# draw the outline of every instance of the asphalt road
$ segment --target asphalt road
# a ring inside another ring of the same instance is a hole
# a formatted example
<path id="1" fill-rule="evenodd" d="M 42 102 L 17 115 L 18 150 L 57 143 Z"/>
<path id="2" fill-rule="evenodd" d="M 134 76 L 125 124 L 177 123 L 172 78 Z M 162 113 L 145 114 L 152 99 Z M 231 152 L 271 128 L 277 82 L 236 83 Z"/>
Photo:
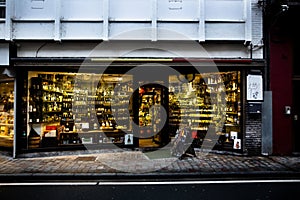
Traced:
<path id="1" fill-rule="evenodd" d="M 79 199 L 83 200 L 90 199 L 110 199 L 114 200 L 135 199 L 175 199 L 190 200 L 232 199 L 254 200 L 277 199 L 283 200 L 294 199 L 299 199 L 300 193 L 300 180 L 293 179 L 283 180 L 278 179 L 274 180 L 224 180 L 220 181 L 216 180 L 202 181 L 193 180 L 193 181 L 178 180 L 174 181 L 128 181 L 108 181 L 62 182 L 38 182 L 16 183 L 4 183 L 0 184 L 0 193 L 1 199 L 29 199 L 58 200 L 62 199 L 66 200 L 73 199 L 71 200 Z"/>

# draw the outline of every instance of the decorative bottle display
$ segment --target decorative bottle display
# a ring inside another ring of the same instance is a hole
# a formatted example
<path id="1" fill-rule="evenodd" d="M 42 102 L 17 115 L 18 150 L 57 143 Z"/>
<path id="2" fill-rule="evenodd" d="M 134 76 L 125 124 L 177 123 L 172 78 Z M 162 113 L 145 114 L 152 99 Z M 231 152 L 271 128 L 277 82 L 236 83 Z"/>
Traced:
<path id="1" fill-rule="evenodd" d="M 130 126 L 129 125 L 129 115 L 128 111 L 129 99 L 129 95 L 131 91 L 130 82 L 126 83 L 126 84 L 110 82 L 99 82 L 96 92 L 95 108 L 100 127 L 102 129 L 120 130 L 124 129 L 128 130 Z"/>
<path id="2" fill-rule="evenodd" d="M 7 81 L 9 82 L 4 82 L 0 83 L 0 146 L 3 147 L 13 147 L 14 129 L 14 105 L 13 107 L 14 99 L 14 92 L 13 94 L 14 85 L 13 81 Z"/>
<path id="3" fill-rule="evenodd" d="M 178 78 L 174 76 L 170 78 L 169 95 L 169 120 L 170 130 L 175 133 L 179 126 L 180 125 L 186 125 L 190 126 L 195 136 L 199 140 L 198 145 L 202 145 L 203 140 L 211 141 L 211 139 L 205 137 L 207 132 L 211 127 L 219 138 L 219 140 L 222 144 L 225 140 L 225 135 L 229 135 L 232 131 L 236 132 L 240 132 L 241 103 L 240 96 L 240 77 L 239 72 L 225 72 L 216 74 L 211 73 L 196 75 L 192 82 L 181 82 Z M 231 144 L 230 148 L 233 149 L 233 143 Z M 224 125 L 223 125 L 219 122 L 224 122 Z"/>
<path id="4" fill-rule="evenodd" d="M 35 130 L 43 130 L 44 127 L 50 124 L 58 125 L 62 127 L 62 131 L 58 133 L 59 144 L 63 145 L 78 144 L 82 142 L 86 144 L 120 142 L 125 139 L 122 130 L 131 131 L 130 119 L 133 115 L 132 106 L 130 100 L 132 94 L 133 81 L 132 76 L 124 77 L 117 75 L 106 75 L 102 76 L 94 74 L 64 73 L 35 73 L 28 81 L 29 92 L 26 96 L 28 102 L 24 112 L 26 112 L 27 116 L 28 127 L 40 125 L 42 128 Z M 168 115 L 169 119 L 169 128 L 170 134 L 175 133 L 179 125 L 183 124 L 191 127 L 192 131 L 196 134 L 198 138 L 203 138 L 210 127 L 219 127 L 221 120 L 225 122 L 223 128 L 213 130 L 221 139 L 224 135 L 226 144 L 230 144 L 232 136 L 231 134 L 240 133 L 241 116 L 240 79 L 240 72 L 222 72 L 217 74 L 211 73 L 202 74 L 195 75 L 191 82 L 182 82 L 175 76 L 170 76 L 169 83 L 169 111 Z M 147 108 L 159 104 L 165 97 L 158 91 L 152 91 L 151 88 L 147 89 L 140 87 L 146 91 L 140 91 L 140 106 L 136 112 L 139 112 L 139 120 L 140 126 L 147 127 L 153 126 L 153 131 L 160 128 L 155 126 L 155 115 L 156 110 Z M 241 139 L 239 134 L 236 134 L 234 139 Z M 43 131 L 39 134 L 43 137 Z"/>
<path id="5" fill-rule="evenodd" d="M 59 122 L 61 118 L 61 114 L 63 97 L 61 90 L 61 82 L 57 81 L 58 80 L 53 79 L 53 75 L 45 76 L 40 75 L 39 77 L 31 77 L 31 83 L 28 109 L 29 115 L 29 123 L 48 123 Z"/>
<path id="6" fill-rule="evenodd" d="M 58 135 L 59 145 L 79 144 L 82 142 L 89 144 L 93 144 L 98 141 L 98 134 L 102 132 L 106 134 L 107 138 L 103 137 L 102 142 L 121 142 L 124 135 L 123 130 L 127 131 L 130 127 L 129 122 L 130 118 L 128 112 L 129 99 L 132 85 L 132 78 L 125 77 L 126 83 L 119 82 L 123 79 L 116 76 L 112 76 L 108 75 L 102 76 L 94 74 L 52 73 L 34 73 L 29 80 L 29 91 L 27 109 L 28 116 L 27 120 L 29 125 L 40 126 L 37 130 L 44 130 L 46 126 L 50 125 L 61 126 L 62 128 Z M 105 82 L 100 77 L 109 78 Z M 41 136 L 44 134 L 41 131 Z"/>

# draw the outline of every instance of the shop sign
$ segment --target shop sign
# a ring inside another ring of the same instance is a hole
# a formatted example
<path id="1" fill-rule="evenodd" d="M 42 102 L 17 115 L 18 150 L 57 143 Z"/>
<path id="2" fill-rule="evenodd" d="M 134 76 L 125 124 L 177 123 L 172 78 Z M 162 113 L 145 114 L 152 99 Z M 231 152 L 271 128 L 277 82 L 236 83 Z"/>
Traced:
<path id="1" fill-rule="evenodd" d="M 247 100 L 250 101 L 262 101 L 263 99 L 263 82 L 262 75 L 248 75 L 247 78 Z"/>

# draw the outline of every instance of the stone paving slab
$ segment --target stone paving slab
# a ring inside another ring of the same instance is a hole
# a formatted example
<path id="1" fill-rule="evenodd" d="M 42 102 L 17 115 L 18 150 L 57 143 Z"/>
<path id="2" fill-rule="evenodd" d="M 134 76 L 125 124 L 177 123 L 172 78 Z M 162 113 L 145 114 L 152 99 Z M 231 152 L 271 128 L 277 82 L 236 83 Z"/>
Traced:
<path id="1" fill-rule="evenodd" d="M 150 158 L 144 153 L 140 151 L 130 151 L 128 152 L 105 152 L 75 155 L 74 154 L 64 155 L 20 158 L 14 159 L 8 156 L 0 154 L 0 177 L 12 175 L 39 176 L 49 175 L 58 176 L 62 175 L 77 176 L 121 175 L 140 174 L 148 175 L 173 174 L 233 174 L 248 173 L 253 174 L 258 173 L 262 174 L 279 173 L 291 173 L 300 174 L 300 157 L 266 156 L 244 156 L 197 152 L 197 157 L 190 157 L 180 160 L 175 157 Z"/>

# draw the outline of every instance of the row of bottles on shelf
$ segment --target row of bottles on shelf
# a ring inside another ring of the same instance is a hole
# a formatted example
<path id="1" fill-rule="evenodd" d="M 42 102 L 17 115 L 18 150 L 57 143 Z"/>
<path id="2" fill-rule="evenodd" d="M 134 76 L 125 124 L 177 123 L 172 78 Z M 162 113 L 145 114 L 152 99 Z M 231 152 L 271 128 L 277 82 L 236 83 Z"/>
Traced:
<path id="1" fill-rule="evenodd" d="M 29 123 L 46 123 L 59 122 L 61 120 L 61 116 L 57 114 L 50 115 L 48 114 L 43 114 L 36 112 L 33 112 L 29 113 Z"/>
<path id="2" fill-rule="evenodd" d="M 91 144 L 100 143 L 98 144 L 107 143 L 121 143 L 124 141 L 124 137 L 110 137 L 104 136 L 100 134 L 100 135 L 96 137 L 88 136 L 81 137 L 80 135 L 76 134 L 61 134 L 59 141 L 60 146 L 61 145 L 80 144 Z M 130 137 L 129 140 L 130 142 Z"/>
<path id="3" fill-rule="evenodd" d="M 13 113 L 4 112 L 0 112 L 0 124 L 13 124 L 14 122 L 14 117 Z"/>
<path id="4" fill-rule="evenodd" d="M 0 144 L 7 146 L 12 147 L 12 140 L 14 133 L 14 86 L 14 82 L 12 81 L 8 81 L 10 82 L 1 82 L 0 85 L 0 135 L 3 136 L 10 136 L 10 139 L 4 143 Z"/>
<path id="5" fill-rule="evenodd" d="M 74 81 L 75 77 L 72 77 L 72 81 L 66 81 L 72 83 L 72 87 L 68 86 L 65 82 L 52 81 L 54 76 L 50 76 L 46 74 L 42 74 L 37 77 L 31 77 L 31 90 L 38 90 L 42 89 L 47 92 L 53 92 L 62 93 L 63 95 L 67 95 L 67 93 L 71 91 L 77 99 L 81 97 L 89 97 L 91 96 L 95 98 L 107 97 L 116 95 L 120 96 L 127 95 L 128 92 L 132 92 L 131 85 L 130 87 L 130 82 L 125 84 L 105 83 L 99 82 L 98 87 L 93 87 L 93 84 L 91 80 L 88 80 L 83 82 L 79 80 Z M 58 80 L 62 80 L 65 78 L 58 78 Z M 40 77 L 46 78 L 45 80 Z M 47 78 L 51 78 L 50 80 Z M 58 76 L 60 75 L 55 75 Z"/>
<path id="6" fill-rule="evenodd" d="M 81 93 L 79 92 L 75 93 L 74 97 L 76 103 L 73 108 L 75 111 L 75 113 L 87 113 L 88 118 L 92 117 L 96 115 L 96 119 L 94 118 L 90 120 L 89 129 L 94 129 L 92 130 L 100 129 L 117 130 L 115 129 L 127 128 L 129 123 L 129 117 L 125 115 L 127 110 L 122 107 L 122 105 L 126 105 L 127 108 L 129 103 L 128 96 L 129 98 L 128 92 L 130 87 L 128 85 L 122 86 L 119 84 L 108 82 L 99 82 L 98 87 L 87 91 L 84 88 Z M 81 117 L 79 121 L 77 116 L 76 116 L 75 122 L 84 121 L 86 120 Z M 121 107 L 116 106 L 118 105 L 114 102 L 117 102 Z"/>
<path id="7" fill-rule="evenodd" d="M 34 103 L 36 102 L 31 102 L 29 105 L 28 111 L 31 113 L 32 112 L 36 112 L 41 113 L 41 112 L 45 113 L 52 112 L 61 112 L 63 109 L 63 105 L 56 102 L 44 104 L 42 105 Z"/>
<path id="8" fill-rule="evenodd" d="M 38 104 L 35 102 L 30 102 L 29 107 L 28 109 L 29 113 L 35 112 L 39 113 L 44 112 L 42 113 L 55 112 L 70 112 L 74 111 L 74 113 L 79 114 L 85 114 L 88 116 L 90 116 L 94 114 L 100 115 L 103 113 L 114 113 L 115 115 L 119 115 L 126 114 L 127 110 L 126 108 L 112 108 L 109 106 L 100 106 L 96 108 L 95 106 L 89 105 L 81 106 L 69 104 L 68 103 L 60 104 L 56 102 L 48 103 L 46 103 L 42 105 Z"/>
<path id="9" fill-rule="evenodd" d="M 60 88 L 57 90 L 64 90 L 69 91 L 67 90 L 77 91 L 80 93 L 84 91 L 94 91 L 105 96 L 117 94 L 120 95 L 120 92 L 132 92 L 132 79 L 128 76 L 123 76 L 117 77 L 117 76 L 94 74 L 95 75 L 89 74 L 53 74 L 41 73 L 36 76 L 31 78 L 32 82 L 32 88 L 40 89 L 44 88 L 50 91 L 56 91 L 58 86 Z M 96 82 L 98 84 L 96 88 L 94 87 Z"/>
<path id="10" fill-rule="evenodd" d="M 107 117 L 99 119 L 88 118 L 80 117 L 74 119 L 71 117 L 60 117 L 62 116 L 56 114 L 52 115 L 39 115 L 36 113 L 30 113 L 29 116 L 29 123 L 41 123 L 41 122 L 45 123 L 49 123 L 60 122 L 67 125 L 70 125 L 70 123 L 83 124 L 90 124 L 86 126 L 88 128 L 82 128 L 84 129 L 90 130 L 107 129 L 117 129 L 123 127 L 128 127 L 128 123 L 129 118 L 127 117 L 119 118 L 119 116 L 116 120 L 114 117 Z M 83 129 L 78 126 L 77 130 L 81 130 Z"/>
<path id="11" fill-rule="evenodd" d="M 90 88 L 88 84 L 78 81 L 74 81 L 74 77 L 65 75 L 60 76 L 58 75 L 41 74 L 36 77 L 31 78 L 31 85 L 29 99 L 29 123 L 44 123 L 61 122 L 66 127 L 65 131 L 86 129 L 90 130 L 105 129 L 114 129 L 128 127 L 129 117 L 125 116 L 127 109 L 120 107 L 112 107 L 111 102 L 113 98 L 111 96 L 115 94 L 113 84 L 109 83 L 109 84 L 100 85 L 96 88 Z M 125 104 L 127 108 L 129 101 L 128 99 L 129 95 L 127 94 L 130 89 L 127 85 L 123 86 L 119 85 L 117 92 L 118 96 L 115 97 L 119 104 Z"/>
<path id="12" fill-rule="evenodd" d="M 235 115 L 227 115 L 226 118 L 226 123 L 234 124 L 235 125 L 239 125 L 239 117 Z"/>
<path id="13" fill-rule="evenodd" d="M 175 81 L 170 84 L 169 88 L 169 92 L 182 93 L 188 94 L 188 91 L 193 92 L 199 96 L 204 95 L 208 93 L 223 92 L 239 92 L 240 88 L 239 80 L 238 77 L 239 77 L 237 72 L 232 72 L 234 73 L 225 73 L 215 74 L 203 75 L 204 76 L 198 75 L 197 74 L 193 82 L 187 83 L 183 83 L 179 81 Z"/>
<path id="14" fill-rule="evenodd" d="M 1 87 L 0 94 L 0 111 L 8 112 L 9 113 L 13 113 L 14 102 L 14 98 L 13 85 L 12 83 L 0 83 L 0 89 Z"/>
<path id="15" fill-rule="evenodd" d="M 239 77 L 237 72 L 233 72 L 231 73 L 209 74 L 202 76 L 196 75 L 192 83 L 182 83 L 178 81 L 172 82 L 169 87 L 169 90 L 173 91 L 173 96 L 169 98 L 170 112 L 170 123 L 175 125 L 181 123 L 190 122 L 193 129 L 207 131 L 209 126 L 209 125 L 218 123 L 222 118 L 226 124 L 239 125 L 241 108 L 240 103 L 240 98 Z M 191 101 L 190 94 L 194 94 L 195 98 Z M 186 91 L 188 88 L 190 92 Z"/>
<path id="16" fill-rule="evenodd" d="M 96 111 L 94 107 L 75 107 L 66 109 L 66 107 L 65 106 L 63 111 L 60 104 L 59 107 L 57 104 L 53 103 L 54 104 L 49 104 L 43 105 L 43 108 L 41 113 L 40 111 L 40 107 L 35 105 L 36 104 L 30 104 L 29 107 L 30 122 L 47 122 L 58 121 L 58 120 L 66 118 L 71 119 L 75 119 L 79 122 L 88 120 L 95 116 L 96 116 L 100 119 L 105 117 L 102 116 L 115 116 L 110 118 L 116 118 L 119 120 L 126 120 L 130 119 L 126 112 L 126 109 L 111 109 L 110 107 L 104 108 L 98 108 L 96 113 Z M 49 120 L 49 116 L 53 115 L 51 116 L 55 119 L 53 120 Z M 33 118 L 38 118 L 34 121 Z M 41 120 L 41 117 L 43 117 L 43 120 Z"/>
<path id="17" fill-rule="evenodd" d="M 241 112 L 241 102 L 227 102 L 226 105 L 226 112 L 236 113 L 236 114 L 240 112 Z"/>
<path id="18" fill-rule="evenodd" d="M 31 80 L 31 89 L 34 90 L 41 90 L 49 92 L 55 92 L 62 93 L 62 87 L 61 83 L 56 82 L 52 80 L 44 80 L 40 77 L 32 77 Z"/>
<path id="19" fill-rule="evenodd" d="M 71 121 L 66 121 L 62 123 L 64 128 L 63 127 L 63 132 L 71 132 L 69 131 L 76 132 L 88 131 L 97 130 L 114 130 L 118 128 L 119 126 L 117 125 L 115 120 L 111 119 L 106 119 L 108 120 L 95 121 L 97 120 L 92 120 L 88 122 L 81 122 L 83 123 Z M 127 125 L 124 125 L 119 127 L 123 127 L 127 128 Z"/>
<path id="20" fill-rule="evenodd" d="M 82 139 L 78 136 L 80 135 L 75 134 L 69 135 L 71 134 L 62 134 L 60 140 L 60 144 L 80 144 L 82 143 Z"/>

